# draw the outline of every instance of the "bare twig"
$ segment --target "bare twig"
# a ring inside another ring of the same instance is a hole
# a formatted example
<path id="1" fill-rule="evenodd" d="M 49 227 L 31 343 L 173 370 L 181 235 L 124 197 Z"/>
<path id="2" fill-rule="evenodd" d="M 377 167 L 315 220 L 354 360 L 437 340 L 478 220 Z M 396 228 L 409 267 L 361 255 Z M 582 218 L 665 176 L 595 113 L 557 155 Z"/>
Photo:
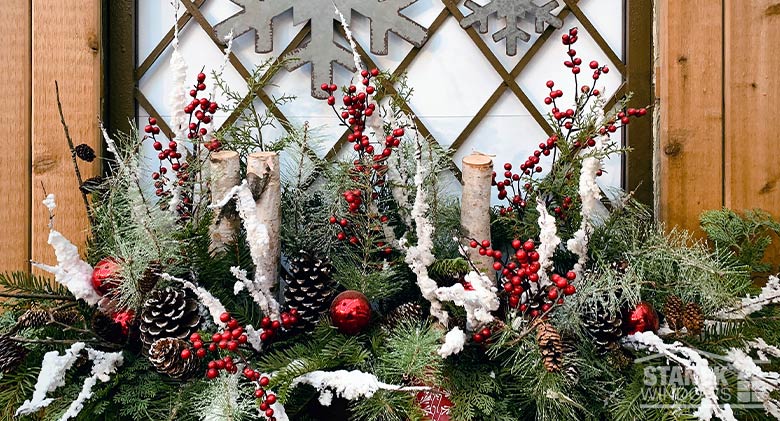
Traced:
<path id="1" fill-rule="evenodd" d="M 76 301 L 76 298 L 72 296 L 52 295 L 44 294 L 38 294 L 16 293 L 0 292 L 0 297 L 5 298 L 30 299 L 50 300 L 59 301 Z"/>
<path id="2" fill-rule="evenodd" d="M 79 169 L 75 147 L 72 137 L 70 135 L 68 126 L 65 119 L 60 98 L 58 82 L 55 80 L 55 87 L 56 99 L 61 122 L 70 151 L 75 173 L 79 184 L 79 188 L 83 185 L 83 179 Z M 80 190 L 85 206 L 88 218 L 89 218 L 90 224 L 94 225 L 94 221 L 87 195 L 81 188 L 78 190 Z"/>

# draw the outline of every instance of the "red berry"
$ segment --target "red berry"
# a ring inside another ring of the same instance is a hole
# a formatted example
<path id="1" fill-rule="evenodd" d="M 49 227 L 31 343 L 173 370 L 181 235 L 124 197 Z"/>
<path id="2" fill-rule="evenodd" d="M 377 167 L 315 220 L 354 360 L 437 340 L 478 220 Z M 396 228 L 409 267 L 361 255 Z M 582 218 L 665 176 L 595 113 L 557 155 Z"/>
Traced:
<path id="1" fill-rule="evenodd" d="M 595 60 L 590 62 L 590 68 L 595 70 L 596 69 L 599 67 L 599 63 Z"/>
<path id="2" fill-rule="evenodd" d="M 231 318 L 229 313 L 225 312 L 220 315 L 220 321 L 224 323 L 227 323 L 230 319 Z M 216 334 L 215 336 L 217 336 Z M 215 340 L 217 340 L 216 338 Z"/>
<path id="3" fill-rule="evenodd" d="M 576 288 L 572 285 L 567 285 L 563 290 L 564 294 L 567 295 L 572 295 L 576 292 Z"/>
<path id="4" fill-rule="evenodd" d="M 403 136 L 405 132 L 403 128 L 398 128 L 394 130 L 393 131 L 393 136 L 398 137 L 399 137 Z"/>
<path id="5" fill-rule="evenodd" d="M 274 414 L 274 410 L 270 408 L 265 411 L 265 415 L 270 418 L 271 416 L 272 418 Z"/>
<path id="6" fill-rule="evenodd" d="M 207 76 L 203 73 L 199 73 L 197 76 L 197 81 L 201 83 L 205 81 L 206 77 Z"/>
<path id="7" fill-rule="evenodd" d="M 270 379 L 269 378 L 264 376 L 259 379 L 259 384 L 264 387 L 268 385 L 270 383 Z"/>
<path id="8" fill-rule="evenodd" d="M 189 349 L 185 349 L 181 351 L 181 358 L 184 359 L 189 359 L 191 356 L 191 352 Z"/>
<path id="9" fill-rule="evenodd" d="M 568 271 L 566 275 L 567 280 L 571 281 L 575 280 L 577 276 L 575 272 L 573 271 Z"/>
<path id="10" fill-rule="evenodd" d="M 546 82 L 546 86 L 551 89 L 552 88 L 553 88 L 555 84 L 554 81 L 550 80 Z"/>
<path id="11" fill-rule="evenodd" d="M 483 240 L 481 244 L 482 247 L 486 249 L 490 247 L 490 243 L 491 244 L 489 240 Z"/>

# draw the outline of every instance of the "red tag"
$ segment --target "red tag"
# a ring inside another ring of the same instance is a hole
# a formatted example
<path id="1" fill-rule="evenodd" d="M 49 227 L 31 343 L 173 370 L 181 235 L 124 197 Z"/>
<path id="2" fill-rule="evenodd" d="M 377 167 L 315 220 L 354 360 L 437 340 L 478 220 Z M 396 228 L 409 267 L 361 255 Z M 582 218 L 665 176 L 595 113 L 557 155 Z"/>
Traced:
<path id="1" fill-rule="evenodd" d="M 416 397 L 420 407 L 426 415 L 426 419 L 433 421 L 450 421 L 450 409 L 453 405 L 452 401 L 449 398 L 444 392 L 432 390 L 419 392 Z"/>

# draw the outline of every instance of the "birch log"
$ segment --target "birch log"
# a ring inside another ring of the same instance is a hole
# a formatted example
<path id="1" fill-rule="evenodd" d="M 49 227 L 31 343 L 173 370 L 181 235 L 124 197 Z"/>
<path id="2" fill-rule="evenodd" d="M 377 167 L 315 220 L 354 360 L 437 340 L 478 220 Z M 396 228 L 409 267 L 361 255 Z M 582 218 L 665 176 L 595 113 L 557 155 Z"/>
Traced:
<path id="1" fill-rule="evenodd" d="M 216 200 L 220 200 L 228 194 L 232 188 L 240 183 L 240 158 L 238 153 L 234 151 L 220 151 L 212 154 L 210 159 L 211 173 L 211 195 Z M 240 226 L 240 219 L 233 205 L 215 211 L 214 221 L 210 229 L 210 252 L 214 254 L 225 250 L 227 245 L 234 242 Z"/>
<path id="2" fill-rule="evenodd" d="M 464 236 L 481 241 L 491 239 L 490 220 L 490 213 L 493 161 L 489 156 L 478 153 L 474 153 L 463 158 L 462 167 L 463 190 L 461 204 L 461 225 Z M 468 247 L 467 252 L 470 258 L 491 280 L 495 280 L 495 273 L 492 267 L 493 259 L 487 256 L 480 256 L 478 250 Z"/>
<path id="3" fill-rule="evenodd" d="M 255 279 L 264 279 L 269 283 L 277 284 L 281 254 L 281 240 L 280 236 L 281 224 L 281 192 L 279 158 L 278 153 L 268 152 L 258 152 L 249 155 L 247 165 L 247 179 L 253 192 L 256 202 L 257 222 L 265 225 L 269 238 L 268 249 L 263 253 L 266 257 L 256 269 Z"/>

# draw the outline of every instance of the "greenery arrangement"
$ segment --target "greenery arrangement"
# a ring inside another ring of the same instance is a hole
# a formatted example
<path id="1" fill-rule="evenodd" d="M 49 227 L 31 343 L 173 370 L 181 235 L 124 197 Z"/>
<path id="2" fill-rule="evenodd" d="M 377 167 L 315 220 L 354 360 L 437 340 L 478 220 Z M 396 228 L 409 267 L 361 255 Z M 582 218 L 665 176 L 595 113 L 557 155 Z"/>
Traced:
<path id="1" fill-rule="evenodd" d="M 155 118 L 138 133 L 107 135 L 109 176 L 83 182 L 92 230 L 86 260 L 57 230 L 55 196 L 43 200 L 52 215 L 49 242 L 57 253 L 57 266 L 35 265 L 55 275 L 53 280 L 25 273 L 0 274 L 4 310 L 0 320 L 0 419 L 314 420 L 561 420 L 780 419 L 780 279 L 774 276 L 758 287 L 751 275 L 772 270 L 762 259 L 780 225 L 764 212 L 709 211 L 700 220 L 710 242 L 698 241 L 685 231 L 664 229 L 629 193 L 607 198 L 597 184 L 605 157 L 625 152 L 610 135 L 648 111 L 628 107 L 628 97 L 609 110 L 596 84 L 609 68 L 594 61 L 585 66 L 573 48 L 579 36 L 575 27 L 562 38 L 575 86 L 565 93 L 549 80 L 550 122 L 555 131 L 521 165 L 505 164 L 483 188 L 502 202 L 491 210 L 491 238 L 467 238 L 460 203 L 440 188 L 439 174 L 449 168 L 451 156 L 420 136 L 412 121 L 392 99 L 385 86 L 401 87 L 399 96 L 412 94 L 404 80 L 394 80 L 377 70 L 361 70 L 336 106 L 337 86 L 322 85 L 338 121 L 348 128 L 353 155 L 341 162 L 325 162 L 316 153 L 317 135 L 308 127 L 287 127 L 284 139 L 262 140 L 262 129 L 275 121 L 214 77 L 232 103 L 225 106 L 236 119 L 213 134 L 210 123 L 217 108 L 202 72 L 189 90 L 179 77 L 179 91 L 191 95 L 173 121 L 177 138 L 163 140 Z M 234 150 L 236 185 L 222 192 L 216 186 L 227 176 L 217 164 Z M 251 75 L 251 90 L 262 89 L 279 63 L 269 63 Z M 160 160 L 149 170 L 140 152 L 144 143 L 152 144 Z M 95 153 L 83 144 L 72 148 L 74 155 L 90 163 Z M 580 84 L 586 69 L 593 71 L 588 84 Z"/>

